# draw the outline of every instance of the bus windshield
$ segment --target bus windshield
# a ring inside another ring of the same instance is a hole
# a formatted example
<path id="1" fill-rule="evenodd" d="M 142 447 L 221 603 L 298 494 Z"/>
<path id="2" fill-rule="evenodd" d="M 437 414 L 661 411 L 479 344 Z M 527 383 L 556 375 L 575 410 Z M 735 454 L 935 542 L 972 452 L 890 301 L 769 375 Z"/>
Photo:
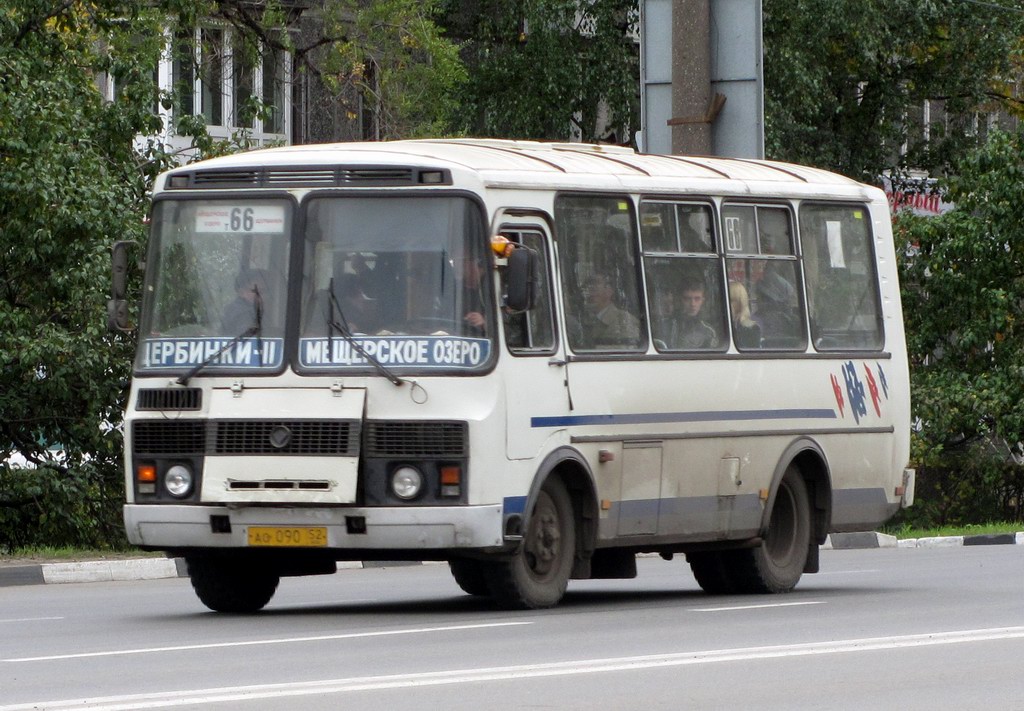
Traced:
<path id="1" fill-rule="evenodd" d="M 199 366 L 214 371 L 276 370 L 283 364 L 287 273 L 292 208 L 290 200 L 234 199 L 230 200 L 162 200 L 154 204 L 150 256 L 141 317 L 140 344 L 136 365 L 139 370 L 190 370 Z"/>
<path id="2" fill-rule="evenodd" d="M 305 220 L 303 276 L 298 366 L 311 370 L 365 368 L 371 359 L 387 367 L 421 370 L 478 368 L 488 363 L 495 329 L 491 314 L 490 263 L 479 206 L 465 198 L 452 196 L 329 197 L 310 200 Z"/>

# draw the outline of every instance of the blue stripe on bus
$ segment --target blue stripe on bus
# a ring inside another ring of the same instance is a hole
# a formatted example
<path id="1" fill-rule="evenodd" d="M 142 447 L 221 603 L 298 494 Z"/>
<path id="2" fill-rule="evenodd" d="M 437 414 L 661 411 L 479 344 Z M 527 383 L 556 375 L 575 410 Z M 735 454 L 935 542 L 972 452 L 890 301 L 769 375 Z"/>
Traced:
<path id="1" fill-rule="evenodd" d="M 524 512 L 526 504 L 527 498 L 526 496 L 515 496 L 511 497 L 504 497 L 503 502 L 503 514 L 519 514 Z"/>
<path id="2" fill-rule="evenodd" d="M 578 426 L 583 425 L 617 425 L 698 422 L 721 422 L 755 420 L 824 419 L 837 419 L 835 409 L 778 409 L 773 410 L 700 411 L 692 412 L 642 413 L 615 415 L 610 414 L 598 415 L 580 415 L 541 417 L 531 417 L 531 428 Z"/>

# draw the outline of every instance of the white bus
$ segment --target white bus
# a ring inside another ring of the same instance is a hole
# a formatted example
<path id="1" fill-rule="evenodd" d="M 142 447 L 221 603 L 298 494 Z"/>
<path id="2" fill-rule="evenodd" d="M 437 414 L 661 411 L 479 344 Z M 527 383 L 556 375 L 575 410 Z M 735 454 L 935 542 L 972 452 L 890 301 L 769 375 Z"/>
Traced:
<path id="1" fill-rule="evenodd" d="M 818 550 L 829 532 L 872 529 L 911 502 L 908 371 L 888 202 L 882 191 L 821 170 L 772 162 L 638 154 L 619 147 L 489 140 L 421 140 L 276 148 L 225 157 L 170 170 L 155 185 L 134 376 L 126 418 L 126 528 L 132 544 L 185 558 L 195 592 L 213 611 L 256 611 L 270 601 L 281 576 L 332 573 L 343 560 L 446 560 L 459 587 L 507 608 L 536 608 L 557 604 L 571 579 L 633 577 L 637 553 L 683 554 L 701 587 L 709 593 L 786 592 L 818 567 Z M 116 247 L 112 325 L 125 328 L 124 248 Z"/>

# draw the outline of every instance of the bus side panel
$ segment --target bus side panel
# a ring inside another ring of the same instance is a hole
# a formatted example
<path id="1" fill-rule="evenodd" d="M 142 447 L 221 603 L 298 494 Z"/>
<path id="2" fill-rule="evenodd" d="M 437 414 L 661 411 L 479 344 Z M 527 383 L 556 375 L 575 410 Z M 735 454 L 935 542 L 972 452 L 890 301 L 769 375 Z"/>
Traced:
<path id="1" fill-rule="evenodd" d="M 702 361 L 573 362 L 570 366 L 575 415 L 569 417 L 571 438 L 588 457 L 598 482 L 600 499 L 613 502 L 601 520 L 600 537 L 605 540 L 655 534 L 676 540 L 717 540 L 756 536 L 762 521 L 765 500 L 787 449 L 797 438 L 810 437 L 821 444 L 831 469 L 836 508 L 832 517 L 838 525 L 873 525 L 890 516 L 897 501 L 894 493 L 901 471 L 893 471 L 894 419 L 902 408 L 896 393 L 875 392 L 864 383 L 886 378 L 892 364 L 885 360 L 719 359 Z"/>

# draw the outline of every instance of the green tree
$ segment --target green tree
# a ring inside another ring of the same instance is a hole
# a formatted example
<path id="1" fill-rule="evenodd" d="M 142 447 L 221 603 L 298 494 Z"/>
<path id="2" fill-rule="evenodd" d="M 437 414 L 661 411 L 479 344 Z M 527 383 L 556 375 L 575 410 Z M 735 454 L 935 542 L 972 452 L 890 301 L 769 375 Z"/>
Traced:
<path id="1" fill-rule="evenodd" d="M 354 88 L 373 109 L 373 119 L 369 138 L 376 140 L 435 136 L 446 132 L 457 106 L 456 92 L 466 78 L 465 69 L 459 58 L 457 45 L 446 39 L 436 21 L 438 0 L 380 0 L 370 3 L 345 0 L 330 3 L 324 15 L 328 31 L 332 28 L 343 40 L 336 43 L 325 57 L 324 66 L 330 79 L 329 85 L 342 96 L 346 87 Z"/>
<path id="2" fill-rule="evenodd" d="M 446 23 L 452 35 L 463 42 L 463 57 L 469 69 L 469 79 L 461 96 L 460 130 L 472 135 L 535 139 L 566 140 L 575 134 L 585 141 L 609 141 L 628 144 L 639 123 L 639 83 L 638 47 L 632 36 L 638 19 L 636 0 L 608 0 L 579 2 L 575 0 L 489 0 L 477 4 L 450 0 Z"/>
<path id="3" fill-rule="evenodd" d="M 948 198 L 957 207 L 938 218 L 899 217 L 896 232 L 903 242 L 902 274 L 903 302 L 910 354 L 914 416 L 921 426 L 916 435 L 915 457 L 921 466 L 938 466 L 949 456 L 981 444 L 999 450 L 1005 462 L 1008 447 L 1020 453 L 1018 442 L 1024 442 L 1024 357 L 1024 228 L 1024 133 L 1011 134 L 996 133 L 986 145 L 956 163 L 956 176 L 948 181 Z"/>
<path id="4" fill-rule="evenodd" d="M 297 68 L 371 91 L 381 137 L 437 130 L 451 109 L 450 91 L 462 75 L 454 46 L 445 42 L 431 20 L 431 5 L 403 0 L 375 3 L 327 0 L 310 9 L 313 30 L 293 36 L 283 30 L 297 21 L 299 4 L 275 0 L 257 4 L 239 0 L 159 0 L 145 4 L 123 0 L 8 0 L 0 12 L 0 537 L 0 548 L 37 543 L 104 544 L 120 539 L 122 441 L 119 429 L 134 347 L 132 334 L 107 334 L 105 313 L 110 279 L 109 249 L 115 240 L 135 239 L 144 247 L 148 193 L 153 177 L 176 160 L 154 137 L 162 130 L 156 106 L 174 107 L 177 96 L 160 93 L 153 77 L 170 28 L 192 28 L 209 21 L 234 26 L 240 60 L 266 47 L 294 53 Z M 177 133 L 192 137 L 198 158 L 247 146 L 244 131 L 232 141 L 213 141 L 197 116 L 178 117 Z M 353 81 L 352 68 L 360 57 L 372 70 L 373 83 Z M 109 78 L 115 87 L 113 100 L 106 99 L 102 87 Z M 10 466 L 15 461 L 34 465 L 31 469 Z M 187 41 L 173 48 L 188 53 Z"/>
<path id="5" fill-rule="evenodd" d="M 145 98 L 131 78 L 151 74 L 154 64 L 141 57 L 130 63 L 112 61 L 108 48 L 125 48 L 156 37 L 155 16 L 140 11 L 133 2 L 56 3 L 9 1 L 0 17 L 0 335 L 0 462 L 15 454 L 44 469 L 31 479 L 0 464 L 0 500 L 7 504 L 6 516 L 20 512 L 43 524 L 64 514 L 41 504 L 40 495 L 54 475 L 64 480 L 76 499 L 95 504 L 86 512 L 94 525 L 112 508 L 103 502 L 119 498 L 120 437 L 116 428 L 132 351 L 131 340 L 105 333 L 105 304 L 109 270 L 109 246 L 114 240 L 140 238 L 147 182 L 155 164 L 132 147 L 135 135 L 153 130 L 152 91 Z M 115 102 L 104 101 L 95 82 L 103 71 L 119 74 L 123 89 Z"/>
<path id="6" fill-rule="evenodd" d="M 1019 75 L 1024 16 L 1017 7 L 999 11 L 996 3 L 940 0 L 764 0 L 764 47 L 766 151 L 771 158 L 825 167 L 871 183 L 886 170 L 898 172 L 909 166 L 941 174 L 976 142 L 970 123 L 974 111 L 997 110 L 1020 113 L 1021 104 L 1012 94 L 1013 79 Z M 927 99 L 943 101 L 947 120 L 932 123 L 928 140 L 913 113 Z"/>
<path id="7" fill-rule="evenodd" d="M 328 0 L 299 4 L 276 0 L 256 4 L 247 0 L 222 0 L 202 3 L 199 14 L 190 14 L 187 20 L 194 24 L 200 18 L 227 23 L 248 40 L 250 54 L 260 45 L 291 53 L 296 74 L 307 74 L 316 78 L 323 89 L 331 93 L 332 111 L 340 108 L 352 123 L 365 113 L 363 123 L 353 135 L 378 140 L 438 135 L 447 131 L 457 108 L 458 90 L 467 77 L 457 45 L 447 39 L 437 21 L 440 0 Z M 281 32 L 282 27 L 299 27 L 298 7 L 303 8 L 301 32 Z"/>

